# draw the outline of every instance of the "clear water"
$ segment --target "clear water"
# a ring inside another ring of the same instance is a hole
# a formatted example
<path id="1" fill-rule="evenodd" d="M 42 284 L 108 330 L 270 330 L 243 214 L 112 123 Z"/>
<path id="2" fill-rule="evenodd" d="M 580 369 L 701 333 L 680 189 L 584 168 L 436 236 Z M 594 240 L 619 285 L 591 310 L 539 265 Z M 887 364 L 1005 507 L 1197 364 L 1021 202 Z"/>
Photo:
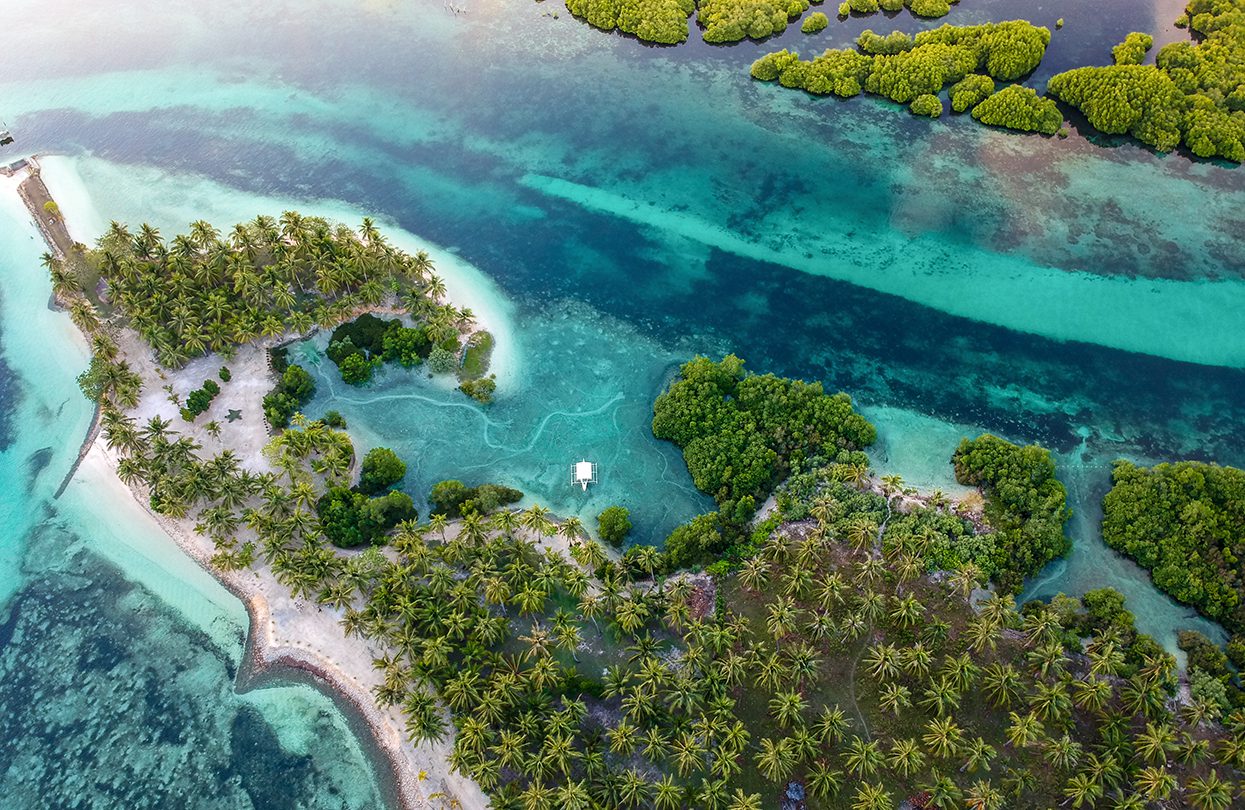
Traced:
<path id="1" fill-rule="evenodd" d="M 317 406 L 338 405 L 364 443 L 389 443 L 413 459 L 413 493 L 448 475 L 506 481 L 557 508 L 589 516 L 611 501 L 628 503 L 645 538 L 704 508 L 673 453 L 647 436 L 648 403 L 680 357 L 737 350 L 755 367 L 823 381 L 864 403 L 883 433 L 874 457 L 919 484 L 951 489 L 948 456 L 961 435 L 986 430 L 1054 447 L 1074 501 L 1074 553 L 1031 584 L 1035 595 L 1112 585 L 1125 591 L 1142 628 L 1170 641 L 1176 628 L 1201 625 L 1096 540 L 1095 511 L 1114 459 L 1211 458 L 1245 464 L 1245 329 L 1244 175 L 1237 169 L 1152 154 L 1132 144 L 1040 139 L 988 130 L 960 117 L 918 122 L 883 101 L 813 99 L 743 79 L 747 64 L 763 49 L 846 45 L 863 27 L 924 26 L 910 18 L 855 20 L 808 39 L 793 26 L 776 44 L 658 49 L 588 30 L 549 2 L 476 0 L 457 17 L 433 0 L 248 4 L 137 0 L 106 5 L 13 0 L 5 7 L 10 48 L 0 49 L 0 114 L 21 139 L 0 160 L 37 150 L 73 156 L 51 170 L 63 205 L 87 237 L 111 219 L 151 219 L 168 233 L 205 214 L 221 225 L 289 205 L 355 217 L 365 212 L 442 247 L 436 257 L 500 330 L 505 374 L 499 401 L 485 411 L 413 373 L 392 369 L 367 390 L 346 389 L 325 371 Z M 126 552 L 141 523 L 92 503 L 85 483 L 48 505 L 89 415 L 71 383 L 84 358 L 63 322 L 48 314 L 28 232 L 6 221 L 0 383 L 5 526 L 0 567 L 10 625 L 22 627 L 23 673 L 65 666 L 53 651 L 118 623 L 130 631 L 108 688 L 151 693 L 135 662 L 165 657 L 196 673 L 187 722 L 215 765 L 187 766 L 171 783 L 204 796 L 230 765 L 237 716 L 259 717 L 281 748 L 259 766 L 268 774 L 291 772 L 290 756 L 312 758 L 301 785 L 335 785 L 342 803 L 318 797 L 310 806 L 338 806 L 378 791 L 361 746 L 328 702 L 297 686 L 314 710 L 256 711 L 232 688 L 242 623 L 239 606 L 151 543 Z M 1134 0 L 1093 4 L 965 0 L 948 21 L 1065 17 L 1037 80 L 1072 63 L 1104 61 L 1127 30 L 1166 30 L 1177 12 Z M 0 716 L 24 717 L 5 739 L 91 738 L 140 739 L 147 716 L 95 708 L 87 670 L 64 669 L 81 728 L 0 697 Z M 586 455 L 602 465 L 602 485 L 585 496 L 564 485 L 566 465 Z M 46 595 L 69 584 L 82 590 L 73 622 L 41 612 Z M 155 766 L 134 766 L 132 779 L 158 792 L 172 777 Z M 125 623 L 135 601 L 157 618 Z M 34 773 L 27 758 L 4 773 Z"/>

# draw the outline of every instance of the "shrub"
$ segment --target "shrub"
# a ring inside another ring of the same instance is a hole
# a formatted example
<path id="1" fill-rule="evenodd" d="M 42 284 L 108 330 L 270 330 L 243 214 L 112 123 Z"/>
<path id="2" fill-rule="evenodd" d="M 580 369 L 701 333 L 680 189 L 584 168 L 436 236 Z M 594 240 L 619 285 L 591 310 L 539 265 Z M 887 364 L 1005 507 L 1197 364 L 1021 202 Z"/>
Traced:
<path id="1" fill-rule="evenodd" d="M 1123 42 L 1115 46 L 1112 50 L 1113 59 L 1116 65 L 1139 65 L 1153 45 L 1153 38 L 1149 34 L 1133 32 L 1127 35 Z"/>
<path id="2" fill-rule="evenodd" d="M 974 107 L 971 114 L 973 118 L 983 123 L 1023 131 L 1035 131 L 1047 135 L 1055 135 L 1062 125 L 1063 117 L 1055 103 L 1049 99 L 1040 96 L 1030 88 L 1013 84 L 984 99 Z"/>
<path id="3" fill-rule="evenodd" d="M 928 18 L 937 18 L 947 15 L 950 11 L 950 3 L 946 0 L 910 0 L 907 4 L 911 12 L 918 16 Z"/>
<path id="4" fill-rule="evenodd" d="M 719 519 L 716 513 L 701 514 L 675 529 L 666 540 L 665 549 L 671 568 L 677 570 L 691 565 L 701 560 L 713 557 L 724 550 L 724 542 Z"/>
<path id="5" fill-rule="evenodd" d="M 182 418 L 188 422 L 192 422 L 199 415 L 207 411 L 215 397 L 220 393 L 220 387 L 214 380 L 205 380 L 201 387 L 191 392 L 187 397 L 185 406 L 180 411 Z"/>
<path id="6" fill-rule="evenodd" d="M 970 74 L 950 88 L 949 92 L 952 108 L 955 112 L 960 113 L 975 106 L 993 93 L 995 89 L 995 82 L 988 76 L 977 74 Z"/>
<path id="7" fill-rule="evenodd" d="M 700 0 L 697 9 L 697 20 L 703 28 L 703 40 L 712 43 L 736 42 L 745 38 L 760 39 L 784 32 L 789 20 L 797 18 L 809 8 L 809 0 Z"/>
<path id="8" fill-rule="evenodd" d="M 468 487 L 458 480 L 441 481 L 433 487 L 429 499 L 433 506 L 433 514 L 443 514 L 452 518 L 470 513 L 487 514 L 502 506 L 518 502 L 522 499 L 523 493 L 519 490 L 495 484 L 484 484 L 474 488 Z"/>
<path id="9" fill-rule="evenodd" d="M 599 538 L 615 547 L 621 547 L 632 527 L 629 517 L 629 510 L 621 506 L 616 505 L 605 508 L 597 517 Z"/>
<path id="10" fill-rule="evenodd" d="M 401 480 L 406 474 L 406 464 L 391 449 L 379 447 L 369 451 L 362 460 L 359 489 L 366 494 L 376 494 L 389 488 Z"/>
<path id="11" fill-rule="evenodd" d="M 956 478 L 960 483 L 980 487 L 986 497 L 985 518 L 996 533 L 996 579 L 1001 589 L 1018 592 L 1026 576 L 1036 573 L 1048 562 L 1065 554 L 1069 547 L 1063 529 L 1070 512 L 1066 505 L 1066 491 L 1055 475 L 1055 466 L 1050 452 L 1035 445 L 1021 447 L 994 436 L 987 434 L 973 440 L 964 439 L 953 456 Z"/>
<path id="12" fill-rule="evenodd" d="M 218 376 L 221 381 L 226 382 L 230 381 L 232 376 L 230 371 L 228 367 L 222 366 L 218 372 Z"/>
<path id="13" fill-rule="evenodd" d="M 434 373 L 438 374 L 451 373 L 458 367 L 458 358 L 456 354 L 439 345 L 432 349 L 428 357 L 428 367 Z"/>
<path id="14" fill-rule="evenodd" d="M 939 117 L 943 111 L 943 104 L 941 100 L 937 95 L 929 94 L 924 94 L 914 99 L 910 105 L 910 110 L 913 114 L 935 118 Z"/>
<path id="15" fill-rule="evenodd" d="M 331 487 L 317 502 L 316 508 L 323 534 L 338 547 L 352 548 L 368 543 L 377 543 L 385 533 L 402 521 L 416 519 L 417 515 L 410 497 L 402 492 L 390 492 L 379 498 L 369 498 L 360 492 L 343 487 Z"/>
<path id="16" fill-rule="evenodd" d="M 663 44 L 673 44 L 685 41 L 689 33 L 688 18 L 695 10 L 695 0 L 567 0 L 566 7 L 574 15 L 603 30 L 611 31 L 616 29 L 636 36 L 642 40 Z"/>
<path id="17" fill-rule="evenodd" d="M 822 12 L 813 12 L 804 22 L 801 27 L 801 31 L 806 34 L 811 34 L 819 32 L 828 27 L 829 21 L 827 15 Z"/>
<path id="18" fill-rule="evenodd" d="M 328 410 L 321 421 L 327 426 L 336 429 L 343 430 L 347 428 L 347 422 L 343 415 L 338 410 Z"/>
<path id="19" fill-rule="evenodd" d="M 467 379 L 460 383 L 459 390 L 482 404 L 490 404 L 496 389 L 495 375 L 489 375 L 488 377 L 477 379 Z"/>
<path id="20" fill-rule="evenodd" d="M 282 355 L 283 372 L 277 384 L 263 399 L 264 416 L 273 428 L 278 429 L 288 426 L 291 416 L 311 399 L 315 390 L 314 380 L 306 370 L 297 364 L 286 364 Z"/>
<path id="21" fill-rule="evenodd" d="M 344 358 L 339 367 L 343 381 L 352 385 L 362 385 L 371 379 L 374 367 L 372 362 L 365 358 L 362 353 L 353 353 Z"/>
<path id="22" fill-rule="evenodd" d="M 486 331 L 481 331 L 472 334 L 466 343 L 462 365 L 459 371 L 460 379 L 467 380 L 482 378 L 487 373 L 495 341 L 491 334 Z"/>

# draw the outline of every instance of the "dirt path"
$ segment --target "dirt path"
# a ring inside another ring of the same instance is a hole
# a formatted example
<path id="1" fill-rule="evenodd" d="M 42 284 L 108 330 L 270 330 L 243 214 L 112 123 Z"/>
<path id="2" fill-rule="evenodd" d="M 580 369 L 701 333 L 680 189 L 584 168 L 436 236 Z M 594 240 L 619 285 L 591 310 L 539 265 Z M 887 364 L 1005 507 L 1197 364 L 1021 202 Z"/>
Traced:
<path id="1" fill-rule="evenodd" d="M 37 162 L 32 157 L 28 162 L 27 176 L 18 187 L 19 195 L 34 218 L 52 253 L 58 258 L 62 259 L 71 254 L 74 243 L 61 216 L 55 216 L 46 211 L 44 206 L 53 200 L 40 175 Z"/>

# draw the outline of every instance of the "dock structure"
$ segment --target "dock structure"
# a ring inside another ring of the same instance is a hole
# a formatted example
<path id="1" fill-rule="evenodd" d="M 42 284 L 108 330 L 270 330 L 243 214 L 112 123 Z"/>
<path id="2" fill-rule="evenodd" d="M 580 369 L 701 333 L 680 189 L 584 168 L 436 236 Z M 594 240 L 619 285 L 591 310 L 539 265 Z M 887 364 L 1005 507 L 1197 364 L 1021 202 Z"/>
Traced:
<path id="1" fill-rule="evenodd" d="M 34 219 L 53 255 L 58 259 L 66 259 L 74 249 L 74 242 L 67 229 L 63 219 L 40 175 L 40 169 L 37 159 L 32 156 L 9 166 L 12 175 L 24 170 L 27 176 L 19 184 L 18 193 Z"/>
<path id="2" fill-rule="evenodd" d="M 571 470 L 571 481 L 572 485 L 580 485 L 583 491 L 587 491 L 588 485 L 597 483 L 597 471 L 596 464 L 587 460 L 583 460 L 572 465 Z"/>

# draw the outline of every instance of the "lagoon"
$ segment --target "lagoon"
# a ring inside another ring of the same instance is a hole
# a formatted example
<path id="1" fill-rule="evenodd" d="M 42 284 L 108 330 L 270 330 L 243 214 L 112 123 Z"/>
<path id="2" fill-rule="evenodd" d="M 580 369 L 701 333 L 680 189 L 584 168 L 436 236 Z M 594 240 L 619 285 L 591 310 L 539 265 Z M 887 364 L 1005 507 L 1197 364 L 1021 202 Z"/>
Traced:
<path id="1" fill-rule="evenodd" d="M 653 539 L 709 503 L 695 492 L 676 452 L 647 433 L 650 402 L 680 361 L 694 353 L 739 352 L 752 368 L 816 380 L 853 394 L 882 433 L 873 458 L 918 485 L 951 489 L 949 457 L 960 437 L 984 430 L 1053 447 L 1072 498 L 1074 553 L 1031 582 L 1031 596 L 1110 585 L 1123 589 L 1141 627 L 1170 645 L 1176 628 L 1207 626 L 1153 590 L 1142 573 L 1100 545 L 1095 514 L 1113 459 L 1207 458 L 1245 464 L 1245 346 L 1239 313 L 1245 300 L 1245 175 L 1238 169 L 1073 137 L 1064 142 L 993 131 L 956 117 L 922 122 L 876 99 L 817 100 L 748 82 L 745 68 L 762 48 L 843 45 L 870 22 L 855 20 L 808 41 L 794 26 L 775 44 L 659 49 L 593 31 L 546 4 L 493 0 L 454 16 L 438 3 L 201 4 L 139 0 L 95 6 L 18 0 L 7 9 L 24 46 L 0 51 L 0 112 L 20 141 L 0 150 L 0 163 L 33 151 L 52 154 L 47 179 L 83 240 L 115 220 L 150 220 L 168 235 L 202 217 L 220 226 L 291 207 L 353 221 L 369 213 L 404 246 L 425 244 L 478 312 L 501 327 L 499 401 L 485 410 L 411 372 L 390 368 L 366 389 L 349 389 L 319 365 L 320 397 L 309 407 L 342 409 L 361 444 L 389 444 L 413 458 L 412 495 L 451 475 L 509 483 L 558 511 L 590 517 L 613 501 L 632 507 L 641 539 Z M 56 668 L 64 679 L 0 697 L 0 773 L 25 807 L 49 782 L 23 753 L 68 737 L 106 743 L 95 766 L 119 766 L 130 750 L 116 727 L 151 728 L 145 705 L 185 733 L 173 750 L 203 749 L 173 779 L 151 763 L 133 768 L 151 796 L 226 795 L 273 807 L 250 780 L 288 775 L 303 806 L 367 806 L 386 790 L 345 716 L 318 692 L 301 684 L 238 692 L 245 613 L 212 579 L 179 558 L 144 520 L 93 501 L 85 479 L 52 501 L 91 415 L 72 382 L 86 355 L 66 319 L 49 311 L 37 244 L 18 208 L 3 218 L 0 409 L 4 523 L 0 583 L 8 648 L 23 653 L 0 664 L 16 684 Z M 1051 6 L 1040 14 L 1068 18 L 1042 71 L 1100 52 L 1159 13 L 1147 3 L 1117 1 L 1105 7 Z M 602 484 L 586 496 L 565 484 L 565 467 L 586 455 L 601 464 Z M 964 1 L 949 22 L 1017 17 L 1017 3 Z M 86 637 L 115 642 L 75 659 Z M 166 741 L 141 737 L 153 764 Z"/>

